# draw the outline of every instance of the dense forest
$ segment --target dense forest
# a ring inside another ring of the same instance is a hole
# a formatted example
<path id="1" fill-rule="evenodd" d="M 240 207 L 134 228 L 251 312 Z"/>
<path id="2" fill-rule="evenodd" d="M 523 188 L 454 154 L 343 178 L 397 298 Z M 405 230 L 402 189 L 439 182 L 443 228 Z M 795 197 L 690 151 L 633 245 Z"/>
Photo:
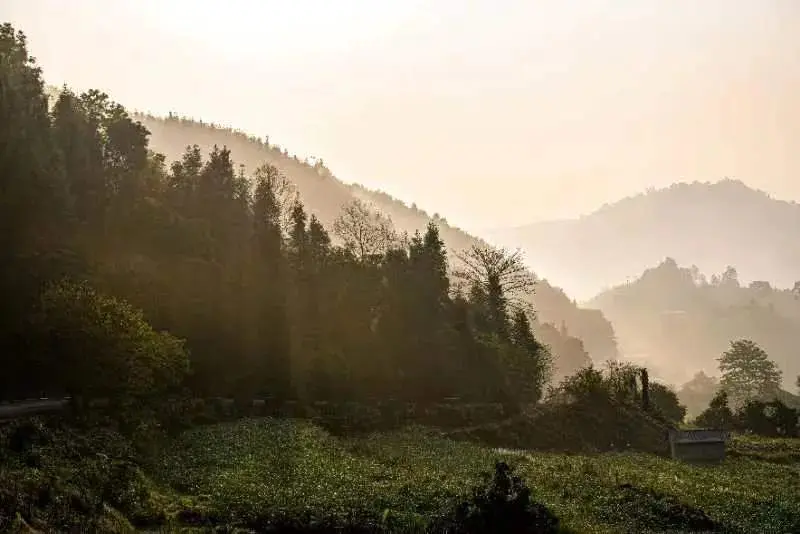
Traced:
<path id="1" fill-rule="evenodd" d="M 681 267 L 674 259 L 668 258 L 657 266 L 647 270 L 635 281 L 618 286 L 601 294 L 590 302 L 612 320 L 615 326 L 622 351 L 627 355 L 648 362 L 655 375 L 663 376 L 674 383 L 684 382 L 700 369 L 710 375 L 716 374 L 716 357 L 725 350 L 730 340 L 741 337 L 751 339 L 763 347 L 783 372 L 785 389 L 793 392 L 795 378 L 800 372 L 800 362 L 797 358 L 797 328 L 800 323 L 800 301 L 796 290 L 775 288 L 767 282 L 740 283 L 736 269 L 731 266 L 720 274 L 707 277 L 696 267 Z"/>
<path id="2" fill-rule="evenodd" d="M 150 139 L 153 149 L 166 155 L 168 160 L 181 159 L 188 138 L 205 152 L 213 149 L 214 145 L 229 147 L 238 163 L 249 169 L 256 169 L 265 162 L 277 168 L 297 189 L 309 214 L 314 214 L 326 228 L 330 228 L 344 206 L 356 199 L 361 200 L 390 219 L 397 231 L 412 234 L 418 230 L 423 231 L 431 221 L 435 223 L 452 260 L 457 252 L 476 246 L 486 247 L 486 242 L 459 229 L 437 214 L 431 215 L 413 205 L 409 206 L 383 192 L 373 191 L 356 184 L 346 184 L 339 180 L 321 159 L 307 160 L 296 157 L 267 137 L 258 138 L 233 129 L 184 118 L 174 114 L 162 119 L 148 114 L 133 114 L 151 133 Z M 603 315 L 596 310 L 581 308 L 559 288 L 544 279 L 538 279 L 535 292 L 525 297 L 537 312 L 531 320 L 533 331 L 553 349 L 555 374 L 559 377 L 566 376 L 589 361 L 601 362 L 618 357 L 613 328 Z M 534 256 L 526 259 L 536 266 L 540 261 Z M 331 239 L 336 242 L 337 236 L 332 234 Z"/>
<path id="3" fill-rule="evenodd" d="M 51 102 L 23 34 L 5 24 L 0 35 L 3 57 L 0 103 L 2 230 L 3 307 L 0 340 L 4 371 L 0 385 L 2 398 L 18 398 L 40 393 L 114 396 L 122 392 L 135 396 L 188 390 L 199 396 L 272 397 L 332 400 L 386 397 L 424 402 L 456 396 L 466 400 L 501 402 L 512 409 L 539 400 L 550 369 L 551 351 L 533 335 L 526 299 L 535 282 L 518 255 L 475 243 L 458 253 L 460 268 L 452 270 L 439 227 L 431 222 L 420 232 L 401 234 L 388 218 L 357 199 L 345 202 L 337 215 L 324 221 L 304 206 L 306 190 L 299 192 L 280 169 L 268 162 L 246 171 L 229 147 L 188 145 L 173 163 L 149 148 L 149 130 L 103 92 L 93 90 L 78 95 L 65 88 Z M 551 326 L 550 342 L 567 337 Z"/>
<path id="4" fill-rule="evenodd" d="M 735 266 L 742 281 L 770 280 L 775 286 L 790 287 L 799 279 L 800 251 L 793 232 L 800 224 L 800 204 L 770 197 L 766 192 L 752 189 L 740 180 L 725 179 L 714 183 L 676 183 L 662 189 L 654 189 L 608 204 L 585 216 L 569 220 L 548 221 L 517 228 L 496 230 L 488 234 L 501 244 L 513 244 L 522 247 L 530 257 L 536 259 L 538 271 L 583 301 L 638 274 L 669 256 L 684 265 L 696 265 L 704 273 L 722 273 L 729 264 Z M 584 268 L 588 261 L 593 267 L 590 272 Z"/>

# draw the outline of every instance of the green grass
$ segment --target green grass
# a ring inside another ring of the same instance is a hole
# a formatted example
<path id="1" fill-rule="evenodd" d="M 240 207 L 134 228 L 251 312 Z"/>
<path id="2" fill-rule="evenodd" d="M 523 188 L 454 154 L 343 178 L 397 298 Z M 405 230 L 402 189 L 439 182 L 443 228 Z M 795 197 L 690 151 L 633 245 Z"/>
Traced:
<path id="1" fill-rule="evenodd" d="M 23 521 L 40 531 L 95 531 L 112 532 L 201 530 L 217 524 L 263 531 L 266 525 L 290 521 L 318 525 L 347 522 L 399 532 L 421 531 L 431 519 L 465 497 L 498 460 L 506 460 L 533 490 L 533 499 L 547 505 L 561 520 L 566 532 L 613 534 L 626 533 L 715 531 L 736 533 L 781 534 L 800 532 L 800 440 L 734 437 L 727 460 L 719 466 L 693 466 L 645 453 L 613 453 L 585 455 L 500 451 L 468 442 L 446 439 L 439 433 L 419 428 L 354 437 L 336 437 L 309 422 L 293 420 L 247 419 L 198 427 L 151 445 L 155 455 L 138 467 L 135 458 L 146 458 L 112 428 L 93 426 L 82 429 L 33 422 L 38 436 L 27 452 L 15 452 L 8 447 L 11 428 L 0 429 L 6 448 L 0 449 L 0 531 L 27 532 Z"/>
<path id="2" fill-rule="evenodd" d="M 556 455 L 529 455 L 527 464 L 522 468 L 530 483 L 539 482 L 537 488 L 544 492 L 544 499 L 560 517 L 574 519 L 581 529 L 590 532 L 613 532 L 605 527 L 627 528 L 641 532 L 669 521 L 662 509 L 667 505 L 681 503 L 697 510 L 701 510 L 732 532 L 800 532 L 800 471 L 796 466 L 779 468 L 760 461 L 733 459 L 714 467 L 699 467 L 641 454 L 606 454 L 593 457 L 568 457 Z M 634 506 L 624 506 L 625 492 L 620 489 L 625 484 L 652 494 L 639 494 Z"/>
<path id="3" fill-rule="evenodd" d="M 800 464 L 792 460 L 799 448 L 796 441 L 738 437 L 733 444 L 734 454 L 721 465 L 708 467 L 692 466 L 646 454 L 581 455 L 502 453 L 469 443 L 449 441 L 421 428 L 354 438 L 337 438 L 305 422 L 259 419 L 196 428 L 182 434 L 162 458 L 159 465 L 164 481 L 184 494 L 173 504 L 190 510 L 183 515 L 252 526 L 280 517 L 330 518 L 367 517 L 378 523 L 384 520 L 400 529 L 412 528 L 464 496 L 498 458 L 506 460 L 528 481 L 535 499 L 551 507 L 567 527 L 577 532 L 596 533 L 645 532 L 691 532 L 704 522 L 716 525 L 719 531 L 763 534 L 800 532 Z"/>
<path id="4" fill-rule="evenodd" d="M 471 484 L 479 482 L 481 472 L 493 468 L 487 451 L 476 446 L 449 441 L 422 430 L 412 430 L 353 439 L 338 439 L 308 423 L 288 420 L 274 421 L 261 419 L 198 428 L 186 432 L 162 460 L 162 469 L 168 482 L 188 495 L 200 496 L 201 512 L 219 520 L 235 523 L 260 524 L 276 517 L 312 517 L 345 520 L 353 515 L 409 525 L 424 523 L 424 517 L 436 513 L 466 493 Z"/>
<path id="5" fill-rule="evenodd" d="M 800 439 L 769 438 L 754 436 L 734 436 L 733 439 L 731 454 L 736 457 L 748 458 L 770 462 L 784 464 L 796 464 L 800 465 Z"/>

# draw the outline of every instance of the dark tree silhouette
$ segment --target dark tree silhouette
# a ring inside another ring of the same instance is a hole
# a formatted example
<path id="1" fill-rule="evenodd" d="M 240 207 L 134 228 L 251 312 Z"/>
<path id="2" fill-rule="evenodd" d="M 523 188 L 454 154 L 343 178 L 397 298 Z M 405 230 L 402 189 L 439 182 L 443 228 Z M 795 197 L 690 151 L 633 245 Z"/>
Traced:
<path id="1" fill-rule="evenodd" d="M 410 238 L 399 238 L 389 218 L 360 200 L 347 203 L 331 225 L 342 246 L 333 243 L 321 220 L 305 206 L 294 183 L 272 163 L 257 164 L 249 174 L 229 146 L 188 145 L 172 164 L 149 148 L 149 130 L 101 91 L 46 95 L 38 68 L 28 55 L 24 36 L 6 24 L 0 31 L 0 197 L 0 282 L 5 295 L 0 307 L 0 395 L 11 399 L 45 390 L 144 397 L 184 387 L 195 396 L 226 395 L 244 400 L 263 395 L 284 399 L 343 400 L 392 397 L 430 403 L 448 396 L 518 405 L 539 400 L 551 355 L 536 337 L 528 315 L 517 311 L 516 301 L 533 287 L 519 254 L 475 247 L 465 255 L 473 293 L 452 296 L 447 256 L 439 224 L 431 222 Z M 312 169 L 317 180 L 326 180 L 323 164 L 305 165 L 298 160 L 291 165 Z"/>

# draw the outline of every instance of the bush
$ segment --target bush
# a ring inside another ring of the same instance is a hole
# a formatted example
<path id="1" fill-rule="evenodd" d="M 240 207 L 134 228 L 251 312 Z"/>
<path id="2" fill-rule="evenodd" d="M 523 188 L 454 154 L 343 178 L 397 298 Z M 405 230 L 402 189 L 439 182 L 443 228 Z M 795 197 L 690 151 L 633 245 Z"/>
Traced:
<path id="1" fill-rule="evenodd" d="M 662 406 L 670 407 L 671 391 L 666 388 L 662 391 L 657 388 L 652 411 L 643 410 L 636 379 L 643 374 L 641 369 L 625 364 L 610 362 L 607 369 L 603 370 L 589 366 L 568 377 L 552 391 L 547 401 L 506 423 L 483 426 L 450 433 L 453 438 L 470 440 L 506 448 L 532 449 L 565 452 L 591 452 L 633 450 L 663 455 L 668 454 L 667 434 L 670 418 L 662 415 Z"/>
<path id="2" fill-rule="evenodd" d="M 753 401 L 747 402 L 737 414 L 735 426 L 740 430 L 748 431 L 759 435 L 773 437 L 796 437 L 798 433 L 798 411 L 787 407 L 783 402 L 776 400 L 771 402 Z"/>
<path id="3" fill-rule="evenodd" d="M 142 312 L 124 301 L 99 294 L 86 284 L 64 281 L 50 285 L 42 294 L 39 307 L 33 319 L 33 339 L 42 358 L 39 367 L 53 389 L 61 389 L 78 396 L 115 398 L 147 395 L 162 391 L 180 382 L 188 369 L 188 359 L 182 341 L 167 333 L 155 331 L 146 321 Z"/>
<path id="4" fill-rule="evenodd" d="M 163 524 L 167 518 L 151 495 L 151 484 L 138 465 L 129 459 L 135 455 L 135 447 L 113 427 L 96 420 L 79 428 L 67 423 L 61 418 L 48 419 L 36 418 L 12 421 L 0 429 L 0 449 L 2 453 L 0 473 L 0 532 L 14 531 L 21 532 L 132 532 L 133 526 L 151 527 Z M 25 530 L 25 524 L 34 530 Z"/>
<path id="5" fill-rule="evenodd" d="M 662 416 L 664 420 L 672 424 L 679 424 L 684 420 L 687 410 L 685 406 L 681 405 L 676 393 L 667 386 L 652 381 L 649 385 L 650 400 L 655 414 Z"/>
<path id="6" fill-rule="evenodd" d="M 496 462 L 494 476 L 483 485 L 474 487 L 470 499 L 459 504 L 456 508 L 433 523 L 431 531 L 458 534 L 508 533 L 523 534 L 527 533 L 546 534 L 559 532 L 559 519 L 543 505 L 531 500 L 531 491 L 520 477 L 513 475 L 510 467 L 504 462 Z"/>
<path id="7" fill-rule="evenodd" d="M 574 374 L 564 379 L 554 393 L 555 395 L 564 394 L 572 400 L 609 398 L 611 394 L 608 384 L 601 370 L 595 369 L 592 365 L 579 370 Z"/>
<path id="8" fill-rule="evenodd" d="M 723 390 L 719 390 L 711 401 L 709 407 L 700 414 L 694 421 L 695 426 L 719 429 L 731 429 L 734 423 L 734 415 L 729 406 L 727 393 Z"/>
<path id="9" fill-rule="evenodd" d="M 497 447 L 532 450 L 577 453 L 613 451 L 637 451 L 663 455 L 669 455 L 667 436 L 668 427 L 661 421 L 637 407 L 618 403 L 608 398 L 585 399 L 564 403 L 554 402 L 544 403 L 528 414 L 495 424 L 449 432 L 448 436 L 454 439 L 471 441 Z"/>

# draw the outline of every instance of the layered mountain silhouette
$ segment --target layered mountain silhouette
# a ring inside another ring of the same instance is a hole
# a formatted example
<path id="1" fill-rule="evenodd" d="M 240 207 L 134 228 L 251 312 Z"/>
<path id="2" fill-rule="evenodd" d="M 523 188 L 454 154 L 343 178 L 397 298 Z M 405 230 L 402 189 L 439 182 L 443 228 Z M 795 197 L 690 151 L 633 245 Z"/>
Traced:
<path id="1" fill-rule="evenodd" d="M 324 225 L 330 227 L 343 206 L 355 198 L 363 200 L 390 217 L 398 230 L 411 233 L 424 230 L 429 221 L 433 221 L 439 226 L 441 235 L 450 251 L 459 251 L 485 242 L 450 224 L 444 219 L 408 205 L 382 192 L 370 190 L 362 186 L 342 183 L 321 161 L 309 162 L 293 156 L 285 149 L 264 139 L 259 139 L 236 130 L 174 116 L 164 118 L 145 114 L 137 114 L 136 119 L 141 121 L 151 133 L 151 148 L 165 155 L 168 162 L 180 159 L 189 143 L 199 145 L 204 152 L 216 145 L 230 149 L 235 162 L 250 171 L 267 162 L 277 167 L 297 186 L 307 210 L 317 216 Z M 533 326 L 540 339 L 550 345 L 556 358 L 556 378 L 571 372 L 593 360 L 603 361 L 617 356 L 615 336 L 611 325 L 599 311 L 581 308 L 560 289 L 540 278 L 532 302 L 537 315 Z"/>
<path id="2" fill-rule="evenodd" d="M 681 267 L 673 258 L 667 258 L 654 268 L 648 269 L 635 281 L 617 286 L 600 294 L 586 304 L 601 310 L 614 326 L 621 352 L 629 359 L 647 364 L 653 374 L 674 384 L 686 382 L 699 370 L 710 376 L 719 375 L 717 358 L 729 347 L 731 341 L 744 338 L 757 342 L 783 372 L 784 388 L 794 390 L 795 379 L 800 373 L 800 296 L 791 289 L 774 288 L 766 282 L 740 283 L 735 269 L 729 268 L 720 275 L 705 276 L 695 267 Z"/>
<path id="3" fill-rule="evenodd" d="M 736 180 L 726 179 L 715 183 L 677 183 L 665 189 L 653 190 L 606 205 L 591 214 L 577 219 L 542 222 L 521 227 L 488 231 L 486 237 L 500 244 L 521 247 L 537 271 L 581 300 L 588 299 L 599 292 L 637 276 L 643 271 L 669 257 L 682 265 L 696 265 L 702 272 L 718 273 L 733 265 L 743 281 L 766 280 L 780 287 L 790 287 L 800 276 L 800 204 L 775 199 Z"/>

